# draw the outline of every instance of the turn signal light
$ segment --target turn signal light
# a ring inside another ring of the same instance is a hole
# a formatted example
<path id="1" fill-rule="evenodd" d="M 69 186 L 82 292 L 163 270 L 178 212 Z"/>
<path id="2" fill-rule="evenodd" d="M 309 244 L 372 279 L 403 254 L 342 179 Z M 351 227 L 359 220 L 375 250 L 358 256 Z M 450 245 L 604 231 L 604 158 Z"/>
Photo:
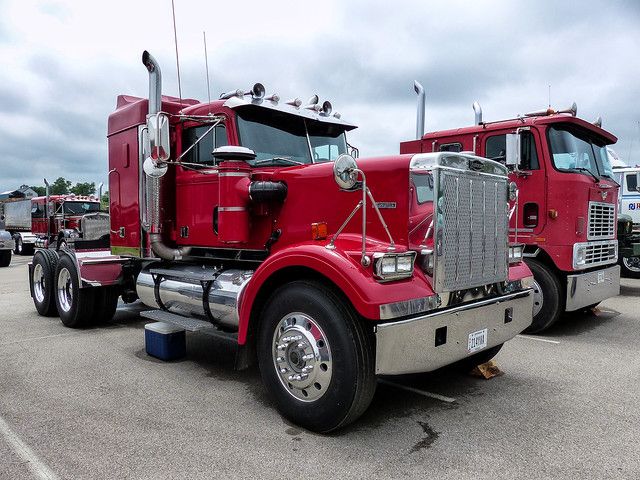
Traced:
<path id="1" fill-rule="evenodd" d="M 327 226 L 326 222 L 320 222 L 318 223 L 312 223 L 311 227 L 312 237 L 313 240 L 323 240 L 327 238 Z"/>

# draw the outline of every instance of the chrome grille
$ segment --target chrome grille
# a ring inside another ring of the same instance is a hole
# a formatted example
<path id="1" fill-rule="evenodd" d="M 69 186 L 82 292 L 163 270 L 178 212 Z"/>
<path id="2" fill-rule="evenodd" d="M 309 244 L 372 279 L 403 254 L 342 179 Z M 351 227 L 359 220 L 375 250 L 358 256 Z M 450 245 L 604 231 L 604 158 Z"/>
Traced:
<path id="1" fill-rule="evenodd" d="M 617 254 L 615 245 L 610 242 L 602 242 L 587 245 L 585 249 L 585 264 L 590 266 L 604 264 L 617 260 Z"/>
<path id="2" fill-rule="evenodd" d="M 99 212 L 100 213 L 85 214 L 81 219 L 81 228 L 83 235 L 83 239 L 88 240 L 96 240 L 105 235 L 108 235 L 110 230 L 110 218 L 108 214 Z"/>
<path id="3" fill-rule="evenodd" d="M 615 238 L 615 207 L 613 203 L 589 202 L 588 233 L 587 238 L 588 240 L 611 239 Z"/>
<path id="4" fill-rule="evenodd" d="M 438 180 L 438 233 L 436 257 L 436 287 L 438 292 L 446 292 L 475 287 L 507 280 L 508 258 L 507 178 L 508 177 L 454 169 L 440 169 Z"/>

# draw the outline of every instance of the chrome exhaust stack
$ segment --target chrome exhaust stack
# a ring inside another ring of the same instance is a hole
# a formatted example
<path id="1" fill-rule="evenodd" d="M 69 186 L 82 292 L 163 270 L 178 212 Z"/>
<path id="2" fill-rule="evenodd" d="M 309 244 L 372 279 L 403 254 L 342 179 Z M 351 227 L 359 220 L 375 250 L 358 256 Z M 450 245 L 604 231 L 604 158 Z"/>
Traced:
<path id="1" fill-rule="evenodd" d="M 425 126 L 425 110 L 426 98 L 425 91 L 422 85 L 416 80 L 414 83 L 414 90 L 418 96 L 417 101 L 417 109 L 416 132 L 416 139 L 420 140 L 424 134 Z"/>
<path id="2" fill-rule="evenodd" d="M 146 173 L 144 182 L 145 186 L 145 196 L 146 224 L 143 226 L 149 235 L 150 247 L 154 254 L 165 260 L 179 260 L 190 253 L 191 247 L 172 248 L 164 244 L 162 240 L 161 229 L 161 209 L 160 205 L 161 197 L 161 176 Z M 149 93 L 148 116 L 157 114 L 161 111 L 162 99 L 162 78 L 159 64 L 151 54 L 145 50 L 142 56 L 142 62 L 149 72 Z"/>
<path id="3" fill-rule="evenodd" d="M 480 104 L 476 101 L 472 104 L 475 115 L 475 125 L 480 125 L 483 123 L 482 110 Z"/>

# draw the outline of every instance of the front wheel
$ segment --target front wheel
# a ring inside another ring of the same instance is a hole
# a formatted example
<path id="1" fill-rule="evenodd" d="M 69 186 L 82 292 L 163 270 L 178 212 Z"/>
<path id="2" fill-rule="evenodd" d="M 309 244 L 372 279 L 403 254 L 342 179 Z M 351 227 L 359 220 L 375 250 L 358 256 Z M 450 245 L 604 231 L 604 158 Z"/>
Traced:
<path id="1" fill-rule="evenodd" d="M 622 271 L 622 276 L 633 278 L 640 278 L 640 257 L 621 257 L 620 262 L 619 261 Z"/>
<path id="2" fill-rule="evenodd" d="M 330 289 L 317 282 L 297 281 L 283 286 L 276 290 L 264 308 L 258 335 L 258 357 L 261 374 L 266 387 L 273 398 L 281 414 L 293 422 L 312 431 L 327 432 L 343 427 L 358 418 L 368 407 L 375 391 L 374 356 L 372 340 L 363 327 L 351 306 Z"/>
<path id="3" fill-rule="evenodd" d="M 552 270 L 544 264 L 536 260 L 528 258 L 525 262 L 532 272 L 534 277 L 533 288 L 534 293 L 533 316 L 532 324 L 524 331 L 527 333 L 538 333 L 547 329 L 559 319 L 563 311 L 562 302 L 562 287 L 557 277 Z"/>

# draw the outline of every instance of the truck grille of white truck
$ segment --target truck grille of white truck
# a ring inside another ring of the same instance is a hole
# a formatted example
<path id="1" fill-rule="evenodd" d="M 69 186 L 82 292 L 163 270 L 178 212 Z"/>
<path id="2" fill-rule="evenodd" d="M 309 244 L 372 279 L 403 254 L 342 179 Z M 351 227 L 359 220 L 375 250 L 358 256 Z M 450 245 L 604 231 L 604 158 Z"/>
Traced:
<path id="1" fill-rule="evenodd" d="M 613 239 L 615 235 L 615 205 L 610 203 L 593 202 L 589 202 L 588 232 L 587 239 L 590 240 Z"/>
<path id="2" fill-rule="evenodd" d="M 505 281 L 508 274 L 508 250 L 507 177 L 468 170 L 448 169 L 440 170 L 438 180 L 438 223 L 442 227 L 437 229 L 436 265 L 436 291 L 447 292 L 475 287 Z"/>

